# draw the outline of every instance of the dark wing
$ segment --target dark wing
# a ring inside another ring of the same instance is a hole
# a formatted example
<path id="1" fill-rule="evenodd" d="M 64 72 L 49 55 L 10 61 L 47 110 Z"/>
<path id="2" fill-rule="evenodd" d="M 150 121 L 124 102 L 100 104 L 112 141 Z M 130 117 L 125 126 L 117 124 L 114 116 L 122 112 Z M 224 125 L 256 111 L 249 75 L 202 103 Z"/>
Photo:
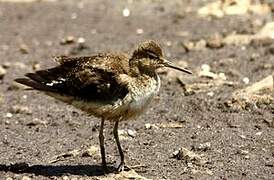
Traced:
<path id="1" fill-rule="evenodd" d="M 113 57 L 106 55 L 97 55 L 99 56 L 87 57 L 81 57 L 69 59 L 66 59 L 66 61 L 62 61 L 59 66 L 49 69 L 38 71 L 34 73 L 27 73 L 25 76 L 28 78 L 19 78 L 14 80 L 17 82 L 23 84 L 35 89 L 47 92 L 53 92 L 61 95 L 70 96 L 83 100 L 90 101 L 107 101 L 112 100 L 121 99 L 127 95 L 128 91 L 126 85 L 120 84 L 116 77 L 118 72 L 127 72 L 121 65 L 122 63 L 118 61 L 124 61 L 123 58 L 116 61 L 108 61 Z"/>

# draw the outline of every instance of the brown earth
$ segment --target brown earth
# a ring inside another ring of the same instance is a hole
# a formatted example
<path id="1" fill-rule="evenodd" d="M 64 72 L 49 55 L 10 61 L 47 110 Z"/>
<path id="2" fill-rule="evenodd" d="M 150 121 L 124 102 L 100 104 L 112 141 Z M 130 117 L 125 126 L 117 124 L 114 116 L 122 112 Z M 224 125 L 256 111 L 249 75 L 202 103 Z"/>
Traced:
<path id="1" fill-rule="evenodd" d="M 0 91 L 0 125 L 0 179 L 10 178 L 15 179 L 85 179 L 118 178 L 112 173 L 103 176 L 100 167 L 100 157 L 98 152 L 85 158 L 82 154 L 91 146 L 98 147 L 98 120 L 36 91 L 25 91 L 19 86 L 13 83 L 13 79 L 20 77 L 36 68 L 53 66 L 51 56 L 64 54 L 85 55 L 107 51 L 130 51 L 136 43 L 148 39 L 154 39 L 160 42 L 168 58 L 177 59 L 177 63 L 186 64 L 194 73 L 194 77 L 207 82 L 215 81 L 197 76 L 202 64 L 208 64 L 215 73 L 224 73 L 232 85 L 223 84 L 199 91 L 186 92 L 186 82 L 192 82 L 187 75 L 168 72 L 161 72 L 162 84 L 161 91 L 149 111 L 136 120 L 121 124 L 120 128 L 121 132 L 133 131 L 133 135 L 123 134 L 122 144 L 126 154 L 126 162 L 141 176 L 153 179 L 274 179 L 274 104 L 272 100 L 262 103 L 252 102 L 243 108 L 229 107 L 226 102 L 231 99 L 232 92 L 247 85 L 241 80 L 248 76 L 250 85 L 274 73 L 274 40 L 258 41 L 242 45 L 223 45 L 217 48 L 203 46 L 195 50 L 182 46 L 187 41 L 194 42 L 211 37 L 215 34 L 226 36 L 234 32 L 241 34 L 254 34 L 270 19 L 252 13 L 236 16 L 225 16 L 221 18 L 199 18 L 196 11 L 207 1 L 132 1 L 108 1 L 92 0 L 76 1 L 69 0 L 53 2 L 11 3 L 0 3 L 0 63 L 7 71 L 1 82 Z M 119 158 L 111 132 L 112 124 L 108 123 L 105 134 L 109 166 L 113 167 Z M 194 158 L 189 157 L 173 158 L 173 153 L 181 148 L 185 148 L 196 154 Z M 77 40 L 80 36 L 86 40 L 85 44 L 62 42 L 67 36 L 72 36 Z M 130 11 L 129 17 L 124 17 L 122 13 L 126 6 Z M 79 153 L 70 156 L 69 152 L 74 150 Z M 267 94 L 273 97 L 274 93 L 268 91 Z M 56 159 L 58 155 L 63 156 Z"/>

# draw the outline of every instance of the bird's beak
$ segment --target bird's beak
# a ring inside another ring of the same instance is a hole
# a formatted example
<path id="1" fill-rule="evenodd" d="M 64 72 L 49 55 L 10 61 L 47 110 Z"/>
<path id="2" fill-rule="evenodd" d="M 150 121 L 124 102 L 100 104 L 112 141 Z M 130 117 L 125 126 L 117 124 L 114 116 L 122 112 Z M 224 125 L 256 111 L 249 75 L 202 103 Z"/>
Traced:
<path id="1" fill-rule="evenodd" d="M 171 62 L 165 59 L 163 59 L 163 65 L 166 67 L 172 68 L 186 73 L 188 74 L 192 74 L 192 72 L 183 68 L 182 68 Z"/>

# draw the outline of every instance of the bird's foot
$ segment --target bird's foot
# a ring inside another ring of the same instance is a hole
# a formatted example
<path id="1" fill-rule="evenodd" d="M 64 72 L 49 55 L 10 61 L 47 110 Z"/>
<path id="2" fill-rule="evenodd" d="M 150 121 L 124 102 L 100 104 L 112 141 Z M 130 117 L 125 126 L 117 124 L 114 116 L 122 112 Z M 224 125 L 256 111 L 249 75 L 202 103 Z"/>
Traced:
<path id="1" fill-rule="evenodd" d="M 118 167 L 117 170 L 119 172 L 121 172 L 125 170 L 125 166 L 126 167 L 124 162 L 121 162 Z"/>

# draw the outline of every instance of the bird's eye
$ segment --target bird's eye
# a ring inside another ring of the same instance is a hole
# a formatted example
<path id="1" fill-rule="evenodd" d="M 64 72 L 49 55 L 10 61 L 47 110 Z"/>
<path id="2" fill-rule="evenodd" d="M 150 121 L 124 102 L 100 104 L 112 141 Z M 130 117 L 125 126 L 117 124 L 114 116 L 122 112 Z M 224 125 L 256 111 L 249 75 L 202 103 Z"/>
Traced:
<path id="1" fill-rule="evenodd" d="M 157 58 L 159 57 L 152 52 L 148 51 L 147 54 L 148 54 L 150 58 L 155 59 L 153 58 Z"/>

